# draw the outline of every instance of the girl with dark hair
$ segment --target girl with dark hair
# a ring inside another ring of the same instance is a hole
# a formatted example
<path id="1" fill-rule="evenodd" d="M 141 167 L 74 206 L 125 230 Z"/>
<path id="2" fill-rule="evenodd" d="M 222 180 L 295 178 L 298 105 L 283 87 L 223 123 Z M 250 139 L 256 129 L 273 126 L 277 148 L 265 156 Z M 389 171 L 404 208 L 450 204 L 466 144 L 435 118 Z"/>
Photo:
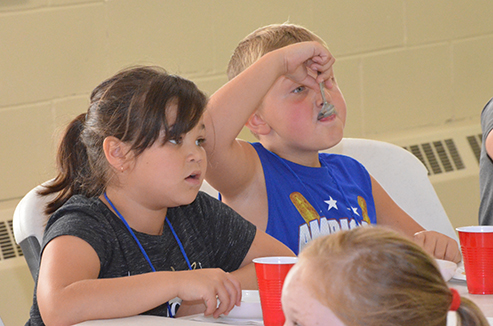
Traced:
<path id="1" fill-rule="evenodd" d="M 227 313 L 241 301 L 241 288 L 257 288 L 252 259 L 259 256 L 278 255 L 294 255 L 289 249 L 242 218 L 230 208 L 199 190 L 206 172 L 207 160 L 203 147 L 205 132 L 202 115 L 208 99 L 191 81 L 169 74 L 157 67 L 135 67 L 123 71 L 103 82 L 92 93 L 88 112 L 78 116 L 68 125 L 58 151 L 58 176 L 43 190 L 42 195 L 58 194 L 45 210 L 51 215 L 44 234 L 41 259 L 29 325 L 68 325 L 88 320 L 122 317 L 145 313 L 173 317 L 181 303 L 179 315 L 201 312 L 216 317 Z"/>

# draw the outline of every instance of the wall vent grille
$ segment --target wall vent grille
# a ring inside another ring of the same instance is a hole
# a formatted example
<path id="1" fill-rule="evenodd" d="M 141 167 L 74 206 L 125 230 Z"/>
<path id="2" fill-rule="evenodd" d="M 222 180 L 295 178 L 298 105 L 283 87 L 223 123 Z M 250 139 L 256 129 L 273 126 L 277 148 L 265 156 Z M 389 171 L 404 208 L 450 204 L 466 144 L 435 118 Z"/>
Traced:
<path id="1" fill-rule="evenodd" d="M 465 169 L 466 168 L 460 152 L 458 150 L 454 139 L 449 138 L 441 140 L 405 146 L 402 147 L 414 154 L 426 167 L 429 175 L 434 175 L 456 171 Z M 482 134 L 476 134 L 465 137 L 474 156 L 479 164 L 480 152 L 481 152 Z"/>
<path id="2" fill-rule="evenodd" d="M 482 134 L 478 134 L 476 135 L 472 135 L 467 137 L 468 142 L 479 164 L 480 155 L 481 151 L 482 138 Z"/>
<path id="3" fill-rule="evenodd" d="M 479 182 L 479 158 L 481 151 L 482 137 L 480 124 L 466 124 L 459 123 L 430 128 L 424 128 L 418 131 L 405 132 L 383 135 L 379 140 L 390 142 L 407 150 L 416 156 L 427 169 L 429 178 L 454 227 L 478 224 L 478 209 L 480 205 Z"/>
<path id="4" fill-rule="evenodd" d="M 0 221 L 0 261 L 9 259 L 23 256 L 22 250 L 18 244 L 16 244 L 13 234 L 13 224 L 12 219 L 4 221 Z"/>
<path id="5" fill-rule="evenodd" d="M 464 164 L 453 139 L 442 140 L 418 144 L 408 146 L 404 146 L 404 148 L 412 153 L 427 167 L 429 175 L 433 175 L 450 172 L 463 169 L 465 168 Z"/>

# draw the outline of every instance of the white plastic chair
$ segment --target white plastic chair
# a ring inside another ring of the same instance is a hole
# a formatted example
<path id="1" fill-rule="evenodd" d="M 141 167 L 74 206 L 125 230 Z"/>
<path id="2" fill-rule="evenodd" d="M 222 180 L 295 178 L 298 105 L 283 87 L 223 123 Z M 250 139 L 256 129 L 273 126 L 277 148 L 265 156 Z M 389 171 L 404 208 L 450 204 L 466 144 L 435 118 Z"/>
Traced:
<path id="1" fill-rule="evenodd" d="M 428 171 L 421 161 L 408 151 L 396 145 L 380 141 L 354 138 L 343 138 L 342 142 L 325 152 L 346 155 L 358 160 L 381 185 L 398 205 L 424 228 L 442 233 L 458 241 L 456 233 L 428 177 Z"/>
<path id="2" fill-rule="evenodd" d="M 57 194 L 51 194 L 47 196 L 40 196 L 38 192 L 43 186 L 39 185 L 27 193 L 21 200 L 16 207 L 13 218 L 13 225 L 14 235 L 16 242 L 21 248 L 33 278 L 35 280 L 39 267 L 41 246 L 45 227 L 49 217 L 44 212 L 47 203 L 55 198 Z M 201 190 L 218 199 L 218 192 L 204 180 Z"/>
<path id="3" fill-rule="evenodd" d="M 14 236 L 17 243 L 21 248 L 25 259 L 32 275 L 35 279 L 39 267 L 40 257 L 40 250 L 43 237 L 44 229 L 49 217 L 44 211 L 47 202 L 55 198 L 56 194 L 51 194 L 48 196 L 40 196 L 37 192 L 43 188 L 41 184 L 27 193 L 21 200 L 16 207 L 13 218 L 13 224 Z"/>
<path id="4" fill-rule="evenodd" d="M 208 194 L 214 198 L 218 199 L 219 193 L 216 189 L 211 186 L 206 180 L 204 180 L 200 189 L 202 191 Z"/>

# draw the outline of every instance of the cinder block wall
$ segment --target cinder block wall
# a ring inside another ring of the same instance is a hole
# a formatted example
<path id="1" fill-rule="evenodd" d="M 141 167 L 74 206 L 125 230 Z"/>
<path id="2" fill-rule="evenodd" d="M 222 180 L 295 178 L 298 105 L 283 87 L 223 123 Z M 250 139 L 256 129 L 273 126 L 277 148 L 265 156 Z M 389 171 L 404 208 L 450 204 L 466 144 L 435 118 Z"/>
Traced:
<path id="1" fill-rule="evenodd" d="M 372 138 L 403 131 L 419 133 L 423 128 L 452 127 L 456 124 L 479 124 L 480 111 L 493 92 L 493 0 L 307 0 L 303 1 L 283 0 L 262 1 L 200 0 L 191 1 L 137 0 L 1 0 L 0 9 L 0 203 L 19 198 L 36 185 L 54 176 L 54 154 L 60 128 L 77 114 L 85 111 L 90 91 L 100 82 L 124 67 L 136 64 L 157 64 L 193 80 L 210 95 L 226 81 L 225 68 L 234 47 L 244 36 L 260 26 L 288 21 L 306 26 L 325 39 L 337 59 L 335 72 L 348 104 L 346 136 Z M 1 307 L 23 321 L 28 317 L 26 309 L 18 312 L 13 308 Z M 242 137 L 249 138 L 249 133 L 242 133 Z"/>
<path id="2" fill-rule="evenodd" d="M 234 47 L 246 34 L 263 25 L 288 21 L 306 26 L 324 38 L 337 59 L 335 71 L 348 104 L 346 136 L 371 138 L 396 131 L 419 131 L 422 127 L 452 125 L 456 122 L 478 124 L 481 108 L 493 94 L 493 2 L 489 0 L 410 0 L 258 1 L 203 0 L 192 1 L 132 0 L 105 1 L 90 0 L 5 0 L 0 2 L 0 143 L 0 200 L 19 198 L 35 185 L 53 176 L 54 151 L 59 128 L 80 112 L 85 111 L 89 92 L 102 80 L 124 67 L 135 64 L 157 64 L 193 80 L 210 95 L 226 81 L 225 68 Z"/>

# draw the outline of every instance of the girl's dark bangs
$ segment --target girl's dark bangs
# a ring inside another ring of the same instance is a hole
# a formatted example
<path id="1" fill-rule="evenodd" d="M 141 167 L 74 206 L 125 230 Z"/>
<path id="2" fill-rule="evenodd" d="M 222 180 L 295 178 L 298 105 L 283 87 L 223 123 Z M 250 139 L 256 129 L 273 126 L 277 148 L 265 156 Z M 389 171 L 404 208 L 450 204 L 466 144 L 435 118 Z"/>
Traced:
<path id="1" fill-rule="evenodd" d="M 157 76 L 148 84 L 144 93 L 144 99 L 140 106 L 145 118 L 135 124 L 139 126 L 135 139 L 133 148 L 137 155 L 141 153 L 147 148 L 151 146 L 162 136 L 161 132 L 164 131 L 164 136 L 161 141 L 164 143 L 171 139 L 177 139 L 182 135 L 187 133 L 197 125 L 204 111 L 207 101 L 206 96 L 198 89 L 194 83 L 178 76 L 165 74 Z M 168 121 L 169 111 L 176 103 L 176 116 L 175 121 Z"/>
<path id="2" fill-rule="evenodd" d="M 133 126 L 131 127 L 135 129 L 134 136 L 135 134 L 132 148 L 135 152 L 138 155 L 148 148 L 151 147 L 161 134 L 161 130 L 165 130 L 168 128 L 166 118 L 166 109 L 169 104 L 170 97 L 168 92 L 162 86 L 162 78 L 155 76 L 147 85 L 141 85 L 141 91 L 134 95 L 133 108 L 128 112 L 133 112 L 131 119 Z"/>
<path id="3" fill-rule="evenodd" d="M 177 104 L 177 111 L 176 118 L 171 129 L 165 131 L 167 132 L 166 138 L 169 139 L 177 138 L 181 135 L 187 133 L 197 125 L 201 118 L 207 102 L 206 96 L 195 86 L 195 84 L 178 76 L 173 76 L 175 80 L 176 92 L 174 92 L 174 98 Z"/>

